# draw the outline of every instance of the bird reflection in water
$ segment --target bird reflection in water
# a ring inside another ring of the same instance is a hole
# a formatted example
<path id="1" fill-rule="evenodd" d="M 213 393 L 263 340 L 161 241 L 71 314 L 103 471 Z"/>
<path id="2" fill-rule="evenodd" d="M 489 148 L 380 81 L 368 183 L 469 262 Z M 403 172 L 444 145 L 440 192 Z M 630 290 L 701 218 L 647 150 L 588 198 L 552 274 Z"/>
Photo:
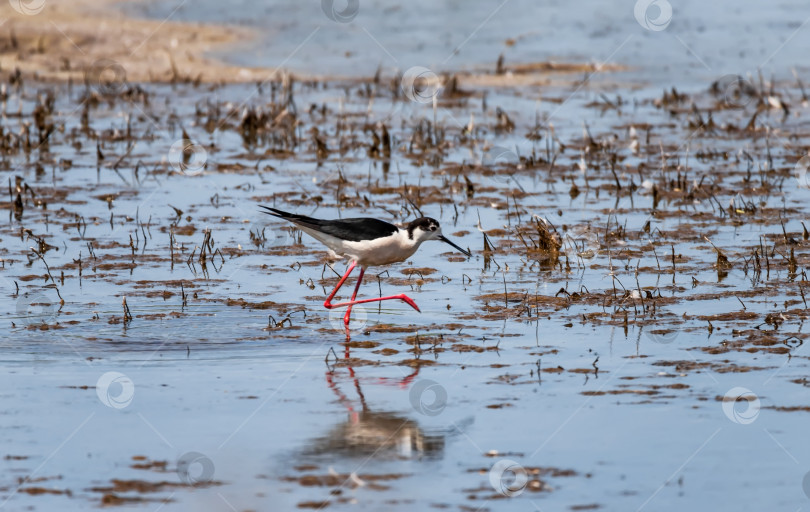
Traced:
<path id="1" fill-rule="evenodd" d="M 315 440 L 307 452 L 311 455 L 340 455 L 346 457 L 360 456 L 365 457 L 411 459 L 428 458 L 437 459 L 443 457 L 447 431 L 426 432 L 417 422 L 400 413 L 370 410 L 362 390 L 360 378 L 351 366 L 340 368 L 336 365 L 328 368 L 325 375 L 328 386 L 337 396 L 339 401 L 348 412 L 348 419 L 332 428 L 326 435 Z M 406 391 L 419 372 L 417 367 L 411 374 L 401 379 L 393 379 L 382 377 L 373 379 L 374 384 L 398 387 Z M 352 401 L 342 389 L 348 381 L 352 382 L 357 398 Z M 343 375 L 340 370 L 347 371 Z"/>

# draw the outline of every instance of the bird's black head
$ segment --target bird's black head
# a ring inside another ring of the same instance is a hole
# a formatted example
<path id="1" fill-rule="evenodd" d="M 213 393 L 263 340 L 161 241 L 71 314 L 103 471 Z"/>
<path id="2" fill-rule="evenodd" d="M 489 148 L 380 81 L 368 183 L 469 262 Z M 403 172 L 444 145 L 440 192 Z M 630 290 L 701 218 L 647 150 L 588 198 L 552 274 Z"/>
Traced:
<path id="1" fill-rule="evenodd" d="M 441 229 L 437 220 L 427 217 L 420 217 L 409 223 L 407 227 L 408 235 L 409 239 L 413 240 L 416 233 L 416 239 L 422 241 L 430 239 L 437 238 L 437 236 L 428 236 L 434 234 L 440 236 L 441 234 Z"/>
<path id="2" fill-rule="evenodd" d="M 437 220 L 427 217 L 420 217 L 409 223 L 407 229 L 409 239 L 414 241 L 417 245 L 428 240 L 439 240 L 449 244 L 467 256 L 471 256 L 470 252 L 461 248 L 442 235 L 440 226 Z"/>

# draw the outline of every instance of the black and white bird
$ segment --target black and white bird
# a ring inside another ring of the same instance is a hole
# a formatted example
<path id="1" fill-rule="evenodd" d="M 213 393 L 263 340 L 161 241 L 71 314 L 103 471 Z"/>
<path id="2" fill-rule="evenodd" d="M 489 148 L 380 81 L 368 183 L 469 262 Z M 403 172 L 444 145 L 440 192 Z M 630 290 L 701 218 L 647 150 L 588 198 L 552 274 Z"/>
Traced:
<path id="1" fill-rule="evenodd" d="M 427 217 L 420 217 L 402 227 L 374 218 L 355 218 L 324 220 L 286 212 L 266 206 L 260 206 L 269 214 L 291 222 L 299 229 L 327 246 L 333 258 L 348 258 L 350 262 L 348 269 L 324 303 L 325 308 L 330 309 L 346 306 L 348 308 L 344 317 L 344 325 L 348 326 L 352 305 L 364 303 L 398 299 L 407 303 L 415 309 L 420 311 L 415 302 L 404 294 L 386 297 L 356 300 L 357 293 L 363 279 L 366 268 L 373 266 L 385 265 L 404 261 L 415 253 L 424 241 L 437 240 L 447 243 L 468 257 L 472 254 L 443 236 L 438 220 Z M 336 304 L 331 301 L 357 265 L 361 266 L 360 274 L 350 301 Z"/>

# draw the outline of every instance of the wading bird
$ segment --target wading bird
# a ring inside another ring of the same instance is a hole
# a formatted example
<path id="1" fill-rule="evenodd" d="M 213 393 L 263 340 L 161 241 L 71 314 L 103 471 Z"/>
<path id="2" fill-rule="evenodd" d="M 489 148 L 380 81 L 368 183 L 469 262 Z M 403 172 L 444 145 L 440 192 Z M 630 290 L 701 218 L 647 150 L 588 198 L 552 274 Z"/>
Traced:
<path id="1" fill-rule="evenodd" d="M 329 248 L 331 257 L 337 258 L 348 258 L 350 262 L 348 269 L 324 303 L 324 307 L 328 309 L 348 307 L 344 317 L 344 325 L 348 328 L 353 305 L 397 299 L 405 302 L 416 310 L 420 311 L 415 302 L 405 294 L 376 298 L 355 300 L 367 267 L 385 265 L 404 261 L 416 252 L 422 243 L 429 240 L 443 241 L 470 258 L 471 252 L 463 249 L 442 235 L 438 221 L 428 217 L 420 217 L 401 228 L 387 222 L 373 218 L 355 218 L 324 220 L 286 212 L 266 206 L 260 206 L 266 213 L 288 221 Z M 334 304 L 332 300 L 358 264 L 360 268 L 360 273 L 350 301 Z"/>

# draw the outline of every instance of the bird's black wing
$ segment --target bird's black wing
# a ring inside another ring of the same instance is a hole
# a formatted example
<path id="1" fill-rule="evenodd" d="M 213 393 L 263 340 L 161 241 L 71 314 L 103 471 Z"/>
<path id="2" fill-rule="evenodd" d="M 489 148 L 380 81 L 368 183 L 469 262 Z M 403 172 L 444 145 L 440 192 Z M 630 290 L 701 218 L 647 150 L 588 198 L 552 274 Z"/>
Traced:
<path id="1" fill-rule="evenodd" d="M 343 240 L 356 242 L 389 236 L 397 232 L 398 228 L 393 224 L 373 218 L 353 218 L 330 220 L 323 220 L 286 212 L 266 206 L 259 206 L 267 213 L 286 220 L 298 225 L 316 230 Z"/>

